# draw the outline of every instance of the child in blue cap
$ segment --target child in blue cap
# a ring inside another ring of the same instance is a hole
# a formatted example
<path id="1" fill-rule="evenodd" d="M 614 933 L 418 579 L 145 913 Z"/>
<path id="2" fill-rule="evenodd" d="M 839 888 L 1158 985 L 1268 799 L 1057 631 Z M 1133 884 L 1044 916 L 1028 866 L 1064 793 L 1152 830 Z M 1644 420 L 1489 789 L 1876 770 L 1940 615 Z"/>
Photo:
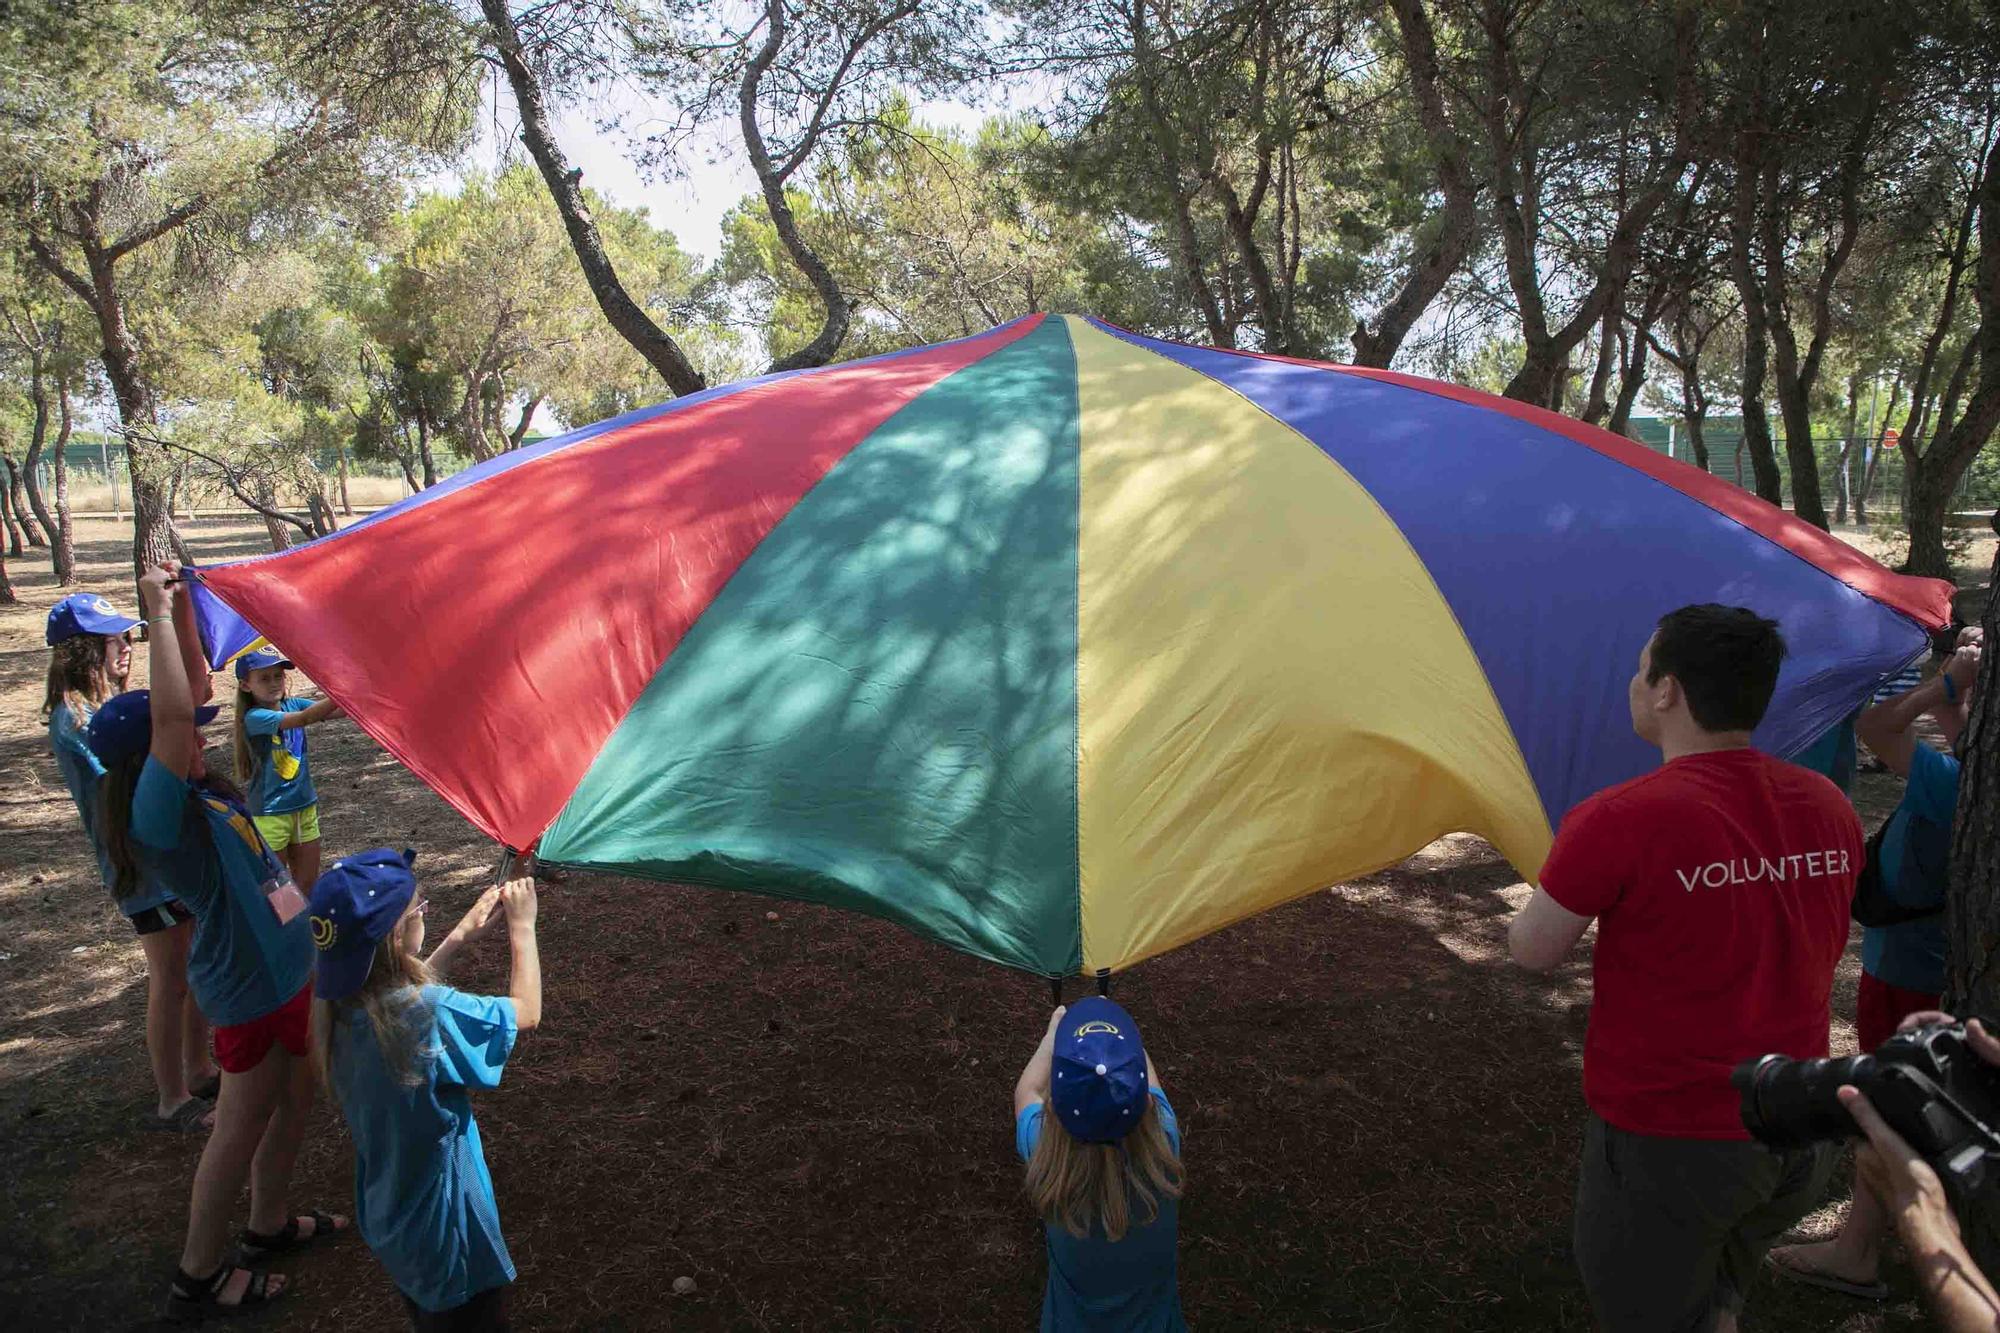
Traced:
<path id="1" fill-rule="evenodd" d="M 305 728 L 341 711 L 332 700 L 313 701 L 286 695 L 286 672 L 294 664 L 268 646 L 241 655 L 234 666 L 237 683 L 233 736 L 236 779 L 244 787 L 251 816 L 267 844 L 284 860 L 301 892 L 309 894 L 320 871 L 321 837 L 317 797 L 309 769 Z"/>
<path id="2" fill-rule="evenodd" d="M 415 854 L 383 848 L 335 861 L 320 877 L 308 907 L 317 955 L 313 1012 L 314 1057 L 355 1141 L 355 1207 L 360 1232 L 401 1292 L 415 1330 L 504 1330 L 505 1297 L 516 1271 L 502 1238 L 494 1192 L 467 1089 L 497 1087 L 518 1035 L 539 1025 L 541 1003 L 534 880 L 525 878 L 488 890 L 426 961 L 422 956 L 427 905 L 409 868 Z M 504 916 L 512 951 L 509 996 L 475 996 L 438 983 L 440 971 L 460 946 L 484 934 Z"/>
<path id="3" fill-rule="evenodd" d="M 312 1068 L 308 1059 L 310 982 L 314 951 L 304 902 L 281 863 L 265 847 L 233 786 L 205 766 L 199 729 L 217 710 L 199 706 L 210 689 L 187 602 L 176 597 L 177 565 L 151 569 L 138 583 L 148 627 L 150 690 L 123 693 L 99 707 L 86 731 L 89 746 L 106 768 L 99 795 L 99 833 L 121 891 L 149 876 L 172 884 L 197 921 L 189 961 L 189 986 L 214 1027 L 215 1054 L 222 1071 L 214 1125 L 194 1177 L 187 1235 L 167 1302 L 168 1319 L 189 1322 L 265 1304 L 286 1291 L 285 1278 L 246 1267 L 347 1229 L 347 1220 L 316 1210 L 294 1217 L 285 1199 L 312 1102 Z M 249 1227 L 238 1234 L 242 1264 L 227 1261 L 229 1218 L 247 1180 L 250 1190 Z"/>
<path id="4" fill-rule="evenodd" d="M 184 1131 L 205 1130 L 213 1120 L 208 1105 L 219 1091 L 219 1075 L 209 1056 L 209 1027 L 189 991 L 186 972 L 194 918 L 165 883 L 145 877 L 122 896 L 115 891 L 116 876 L 97 838 L 98 788 L 105 770 L 84 738 L 94 712 L 110 697 L 125 690 L 132 659 L 131 631 L 140 624 L 98 595 L 78 594 L 64 598 L 48 614 L 46 637 L 51 653 L 43 712 L 56 765 L 72 797 L 99 868 L 100 879 L 139 938 L 147 967 L 147 1047 L 158 1100 L 150 1123 L 157 1128 Z"/>
<path id="5" fill-rule="evenodd" d="M 1177 1202 L 1185 1185 L 1177 1120 L 1131 1016 L 1108 998 L 1092 996 L 1055 1010 L 1043 1038 L 1017 1082 L 1014 1095 L 1017 1151 L 1026 1164 L 1026 1192 L 1044 1223 L 1049 1268 L 1040 1326 L 1044 1333 L 1073 1330 L 1123 1330 L 1168 1333 L 1185 1328 L 1177 1287 Z"/>

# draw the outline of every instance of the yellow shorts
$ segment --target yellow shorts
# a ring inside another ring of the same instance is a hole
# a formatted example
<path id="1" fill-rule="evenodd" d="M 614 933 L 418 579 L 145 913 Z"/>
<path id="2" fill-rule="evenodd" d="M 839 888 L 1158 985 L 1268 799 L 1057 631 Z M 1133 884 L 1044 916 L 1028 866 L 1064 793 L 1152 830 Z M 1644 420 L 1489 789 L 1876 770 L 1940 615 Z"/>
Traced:
<path id="1" fill-rule="evenodd" d="M 291 846 L 319 841 L 321 836 L 317 803 L 302 809 L 281 814 L 252 816 L 254 823 L 273 852 L 282 851 Z"/>

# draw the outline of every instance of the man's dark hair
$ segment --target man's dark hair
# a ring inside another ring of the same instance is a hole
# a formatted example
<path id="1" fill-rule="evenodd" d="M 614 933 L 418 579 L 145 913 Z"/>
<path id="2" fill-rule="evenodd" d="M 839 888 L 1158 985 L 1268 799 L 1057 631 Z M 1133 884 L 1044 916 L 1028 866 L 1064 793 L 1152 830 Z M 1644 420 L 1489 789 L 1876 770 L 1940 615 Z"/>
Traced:
<path id="1" fill-rule="evenodd" d="M 1695 722 L 1707 732 L 1750 731 L 1760 723 L 1772 697 L 1787 649 L 1777 623 L 1744 608 L 1704 603 L 1681 608 L 1660 618 L 1650 657 L 1649 684 L 1671 674 L 1680 683 Z"/>

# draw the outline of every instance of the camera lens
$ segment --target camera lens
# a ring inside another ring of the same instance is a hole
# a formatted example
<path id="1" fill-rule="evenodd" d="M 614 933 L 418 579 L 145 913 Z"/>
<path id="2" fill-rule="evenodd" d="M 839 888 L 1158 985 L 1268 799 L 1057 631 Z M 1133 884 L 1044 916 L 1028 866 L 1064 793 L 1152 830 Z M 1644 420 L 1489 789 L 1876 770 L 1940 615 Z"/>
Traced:
<path id="1" fill-rule="evenodd" d="M 1740 1064 L 1732 1074 L 1732 1083 L 1742 1095 L 1741 1112 L 1744 1125 L 1754 1138 L 1772 1148 L 1785 1149 L 1853 1136 L 1859 1131 L 1848 1111 L 1838 1100 L 1837 1089 L 1848 1083 L 1866 1088 L 1875 1076 L 1877 1061 L 1871 1054 L 1835 1059 L 1793 1060 L 1780 1055 L 1769 1055 Z"/>

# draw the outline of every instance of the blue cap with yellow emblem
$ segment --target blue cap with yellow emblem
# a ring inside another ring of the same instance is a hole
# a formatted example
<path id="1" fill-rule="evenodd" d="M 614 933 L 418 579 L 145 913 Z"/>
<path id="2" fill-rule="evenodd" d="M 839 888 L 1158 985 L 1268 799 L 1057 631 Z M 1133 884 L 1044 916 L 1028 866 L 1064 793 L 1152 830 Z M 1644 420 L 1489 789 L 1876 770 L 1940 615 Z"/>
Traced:
<path id="1" fill-rule="evenodd" d="M 336 861 L 322 872 L 313 886 L 309 904 L 311 932 L 317 951 L 314 985 L 314 997 L 329 1001 L 344 999 L 359 991 L 369 976 L 377 947 L 393 930 L 414 896 L 416 883 L 411 869 L 416 853 L 381 847 Z"/>
<path id="2" fill-rule="evenodd" d="M 295 666 L 273 647 L 263 647 L 245 653 L 236 659 L 234 666 L 236 678 L 243 682 L 251 671 L 273 666 L 291 669 Z"/>
<path id="3" fill-rule="evenodd" d="M 122 615 L 106 598 L 88 593 L 66 596 L 49 611 L 46 630 L 46 642 L 52 646 L 64 640 L 85 634 L 111 636 L 125 633 L 139 623 L 136 619 Z"/>
<path id="4" fill-rule="evenodd" d="M 1072 1137 L 1084 1142 L 1107 1143 L 1121 1141 L 1142 1119 L 1149 1095 L 1145 1054 L 1136 1023 L 1124 1009 L 1105 997 L 1089 996 L 1070 1004 L 1058 1028 L 1052 1054 L 1051 1106 L 1055 1116 Z"/>

